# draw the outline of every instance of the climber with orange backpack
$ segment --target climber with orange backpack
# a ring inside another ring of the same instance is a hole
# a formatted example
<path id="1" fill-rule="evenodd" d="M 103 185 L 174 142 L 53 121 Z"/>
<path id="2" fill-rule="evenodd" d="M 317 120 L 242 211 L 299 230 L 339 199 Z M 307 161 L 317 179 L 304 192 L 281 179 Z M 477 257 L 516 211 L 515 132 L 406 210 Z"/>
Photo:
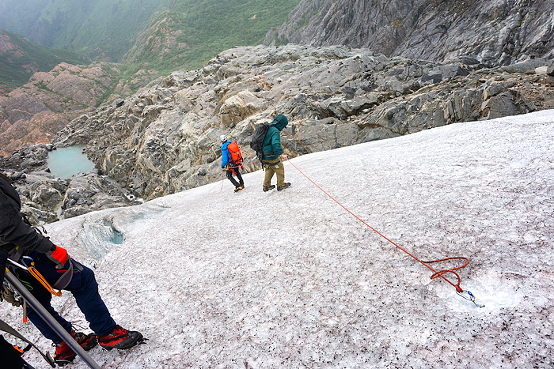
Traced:
<path id="1" fill-rule="evenodd" d="M 229 141 L 226 135 L 221 135 L 220 138 L 221 144 L 222 158 L 222 162 L 221 166 L 226 172 L 227 177 L 235 187 L 235 192 L 241 191 L 244 187 L 244 182 L 240 173 L 239 167 L 243 169 L 242 163 L 243 159 L 240 149 L 236 143 L 237 142 Z M 234 175 L 237 177 L 238 181 L 232 176 Z"/>

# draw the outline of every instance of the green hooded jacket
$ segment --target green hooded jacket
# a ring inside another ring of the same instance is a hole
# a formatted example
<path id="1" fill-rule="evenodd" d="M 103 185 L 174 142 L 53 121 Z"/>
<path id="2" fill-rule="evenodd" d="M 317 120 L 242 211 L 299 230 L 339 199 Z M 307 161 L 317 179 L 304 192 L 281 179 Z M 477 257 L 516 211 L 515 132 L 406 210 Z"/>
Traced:
<path id="1" fill-rule="evenodd" d="M 280 141 L 280 132 L 287 126 L 288 122 L 287 118 L 282 114 L 278 114 L 275 118 L 270 124 L 266 135 L 263 144 L 264 160 L 270 161 L 278 158 L 284 152 L 281 146 Z"/>

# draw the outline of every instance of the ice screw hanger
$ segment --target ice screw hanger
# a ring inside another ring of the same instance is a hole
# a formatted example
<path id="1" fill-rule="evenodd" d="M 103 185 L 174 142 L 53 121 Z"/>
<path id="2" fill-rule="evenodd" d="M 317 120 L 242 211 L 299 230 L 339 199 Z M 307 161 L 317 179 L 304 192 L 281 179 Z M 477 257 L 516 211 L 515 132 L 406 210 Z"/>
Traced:
<path id="1" fill-rule="evenodd" d="M 473 293 L 468 290 L 463 290 L 465 291 L 459 292 L 457 290 L 457 294 L 463 298 L 472 302 L 476 305 L 475 306 L 482 308 L 486 306 L 485 305 L 477 304 L 475 301 L 475 297 Z M 467 293 L 467 296 L 464 294 Z"/>

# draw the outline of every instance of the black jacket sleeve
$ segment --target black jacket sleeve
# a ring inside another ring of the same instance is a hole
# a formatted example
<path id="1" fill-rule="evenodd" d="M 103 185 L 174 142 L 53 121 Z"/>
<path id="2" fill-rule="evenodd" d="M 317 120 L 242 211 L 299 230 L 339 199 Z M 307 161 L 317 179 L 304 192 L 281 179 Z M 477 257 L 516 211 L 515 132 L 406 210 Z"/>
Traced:
<path id="1" fill-rule="evenodd" d="M 10 197 L 4 192 L 0 190 L 0 245 L 11 244 L 24 249 L 26 253 L 37 251 L 41 253 L 46 253 L 53 247 L 53 243 L 46 237 L 42 235 L 24 221 L 19 211 Z"/>
<path id="2" fill-rule="evenodd" d="M 0 249 L 0 289 L 4 278 L 6 265 L 6 261 L 8 256 L 8 254 L 6 250 Z"/>

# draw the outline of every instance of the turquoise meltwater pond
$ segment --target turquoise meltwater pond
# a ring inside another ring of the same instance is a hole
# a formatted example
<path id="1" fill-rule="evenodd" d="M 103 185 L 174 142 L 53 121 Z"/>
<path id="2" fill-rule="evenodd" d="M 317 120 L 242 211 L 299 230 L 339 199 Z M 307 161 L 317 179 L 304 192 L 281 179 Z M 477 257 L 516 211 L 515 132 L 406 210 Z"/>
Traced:
<path id="1" fill-rule="evenodd" d="M 68 178 L 77 173 L 89 171 L 94 169 L 94 163 L 89 160 L 82 152 L 83 148 L 82 146 L 74 146 L 76 147 L 61 148 L 51 151 L 48 157 L 48 165 L 52 174 L 59 178 Z"/>

